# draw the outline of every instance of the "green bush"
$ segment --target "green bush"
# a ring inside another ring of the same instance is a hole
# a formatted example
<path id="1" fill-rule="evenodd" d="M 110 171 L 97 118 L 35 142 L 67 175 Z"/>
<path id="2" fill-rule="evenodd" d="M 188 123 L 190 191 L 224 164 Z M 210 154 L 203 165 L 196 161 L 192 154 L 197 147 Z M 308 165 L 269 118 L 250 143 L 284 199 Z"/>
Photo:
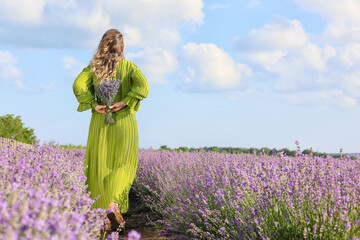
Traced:
<path id="1" fill-rule="evenodd" d="M 15 118 L 13 114 L 8 114 L 4 116 L 0 116 L 0 137 L 5 138 L 13 138 L 17 141 L 25 143 L 32 144 L 36 143 L 37 139 L 34 133 L 34 129 L 29 128 L 24 126 L 23 122 L 21 120 L 20 116 L 16 116 Z"/>

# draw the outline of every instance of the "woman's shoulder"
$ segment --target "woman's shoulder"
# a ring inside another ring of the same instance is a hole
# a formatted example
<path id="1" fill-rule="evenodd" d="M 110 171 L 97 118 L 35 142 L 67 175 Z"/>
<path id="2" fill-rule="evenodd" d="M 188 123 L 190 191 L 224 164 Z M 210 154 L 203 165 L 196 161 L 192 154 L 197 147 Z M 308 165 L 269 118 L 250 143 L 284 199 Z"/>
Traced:
<path id="1" fill-rule="evenodd" d="M 85 72 L 91 72 L 91 66 L 89 65 L 85 67 L 84 66 L 82 71 Z"/>
<path id="2" fill-rule="evenodd" d="M 138 66 L 130 60 L 124 59 L 123 58 L 120 62 L 120 66 L 121 65 L 131 71 L 132 70 L 138 69 Z"/>
<path id="3" fill-rule="evenodd" d="M 121 60 L 120 63 L 126 65 L 130 67 L 137 66 L 130 60 L 128 60 L 124 58 L 124 59 Z"/>

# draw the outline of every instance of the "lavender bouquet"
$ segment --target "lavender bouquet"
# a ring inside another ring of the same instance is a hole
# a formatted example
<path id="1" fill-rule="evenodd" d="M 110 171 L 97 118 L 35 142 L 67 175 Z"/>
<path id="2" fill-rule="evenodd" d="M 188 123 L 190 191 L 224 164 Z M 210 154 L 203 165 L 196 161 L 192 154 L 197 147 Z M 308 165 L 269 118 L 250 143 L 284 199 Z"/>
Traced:
<path id="1" fill-rule="evenodd" d="M 101 83 L 97 85 L 98 94 L 97 94 L 101 101 L 106 105 L 106 109 L 105 124 L 113 124 L 115 121 L 113 117 L 112 116 L 112 112 L 110 108 L 110 107 L 113 103 L 115 97 L 121 84 L 122 80 L 119 79 L 113 80 L 104 79 Z"/>

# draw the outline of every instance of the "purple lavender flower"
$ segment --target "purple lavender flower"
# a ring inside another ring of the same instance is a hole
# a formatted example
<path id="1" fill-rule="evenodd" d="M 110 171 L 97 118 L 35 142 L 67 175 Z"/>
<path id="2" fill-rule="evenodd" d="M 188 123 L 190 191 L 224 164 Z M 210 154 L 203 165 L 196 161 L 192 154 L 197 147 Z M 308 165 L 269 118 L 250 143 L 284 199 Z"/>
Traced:
<path id="1" fill-rule="evenodd" d="M 97 90 L 98 94 L 97 95 L 106 106 L 106 110 L 105 123 L 107 124 L 111 124 L 115 122 L 115 121 L 112 117 L 112 113 L 110 107 L 114 100 L 122 81 L 121 79 L 111 80 L 106 79 L 101 82 L 101 83 L 97 85 Z"/>
<path id="2" fill-rule="evenodd" d="M 65 150 L 57 146 L 43 145 L 29 145 L 14 148 L 4 144 L 0 137 L 0 239 L 97 239 L 106 212 L 99 209 L 91 209 L 93 201 L 86 190 L 83 165 L 85 149 Z"/>
<path id="3" fill-rule="evenodd" d="M 141 238 L 141 234 L 138 232 L 134 230 L 131 230 L 128 234 L 128 239 L 131 240 L 140 240 Z"/>
<path id="4" fill-rule="evenodd" d="M 330 156 L 323 157 L 300 155 L 294 157 L 245 154 L 226 154 L 206 152 L 172 152 L 147 150 L 141 149 L 139 153 L 139 162 L 136 179 L 133 186 L 137 194 L 147 206 L 161 215 L 161 221 L 155 222 L 164 234 L 185 234 L 175 239 L 276 239 L 313 238 L 316 233 L 317 238 L 330 239 L 357 239 L 360 234 L 358 218 L 360 211 L 360 162 L 347 157 L 336 159 Z M 44 146 L 16 147 L 15 143 L 6 144 L 0 137 L 0 239 L 97 239 L 106 211 L 90 208 L 93 202 L 86 190 L 83 163 L 85 150 L 65 150 L 55 146 Z M 139 239 L 140 235 L 134 231 L 128 235 L 129 239 Z M 116 233 L 109 239 L 117 239 Z"/>
<path id="5" fill-rule="evenodd" d="M 139 150 L 139 162 L 137 174 L 134 184 L 136 191 L 147 205 L 162 216 L 162 230 L 168 234 L 184 233 L 184 239 L 274 239 L 311 238 L 316 234 L 319 238 L 330 239 L 349 239 L 360 234 L 359 225 L 353 223 L 360 212 L 360 183 L 358 179 L 360 175 L 360 162 L 345 158 L 341 160 L 329 156 L 321 157 L 300 154 L 295 157 L 284 156 L 272 156 L 248 154 L 226 154 L 206 152 L 183 153 L 149 150 Z"/>

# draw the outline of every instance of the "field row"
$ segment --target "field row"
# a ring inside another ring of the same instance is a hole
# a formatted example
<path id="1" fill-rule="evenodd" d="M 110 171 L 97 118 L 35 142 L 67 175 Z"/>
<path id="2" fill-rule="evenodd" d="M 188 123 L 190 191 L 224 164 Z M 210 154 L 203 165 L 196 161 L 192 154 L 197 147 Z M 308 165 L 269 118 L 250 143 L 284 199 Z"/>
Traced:
<path id="1" fill-rule="evenodd" d="M 329 157 L 319 157 L 301 154 L 295 157 L 246 154 L 229 154 L 205 152 L 180 152 L 156 151 L 150 150 L 140 150 L 137 175 L 133 188 L 143 202 L 159 216 L 159 220 L 152 223 L 162 229 L 163 235 L 176 236 L 176 239 L 358 239 L 360 235 L 360 162 L 358 157 L 354 160 L 346 156 L 340 159 Z M 40 145 L 14 147 L 12 142 L 0 144 L 0 239 L 98 239 L 105 212 L 100 209 L 91 209 L 92 200 L 86 190 L 83 164 L 85 151 L 80 149 L 66 150 L 56 146 Z M 114 233 L 110 238 L 117 239 Z"/>
<path id="2" fill-rule="evenodd" d="M 246 154 L 238 155 L 205 152 L 189 153 L 144 150 L 140 152 L 138 174 L 135 184 L 135 189 L 142 197 L 146 204 L 159 213 L 161 219 L 157 224 L 162 225 L 166 234 L 178 234 L 184 238 L 199 239 L 357 239 L 360 235 L 360 162 L 358 157 L 353 161 L 348 155 L 340 159 L 329 156 L 324 158 L 300 154 L 295 157 L 289 157 L 282 155 L 274 156 Z"/>

